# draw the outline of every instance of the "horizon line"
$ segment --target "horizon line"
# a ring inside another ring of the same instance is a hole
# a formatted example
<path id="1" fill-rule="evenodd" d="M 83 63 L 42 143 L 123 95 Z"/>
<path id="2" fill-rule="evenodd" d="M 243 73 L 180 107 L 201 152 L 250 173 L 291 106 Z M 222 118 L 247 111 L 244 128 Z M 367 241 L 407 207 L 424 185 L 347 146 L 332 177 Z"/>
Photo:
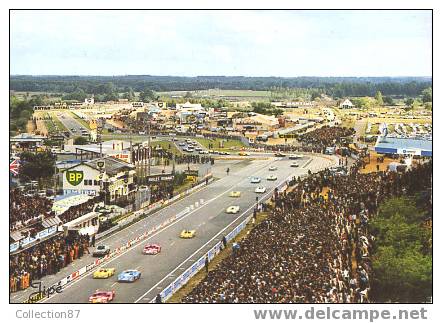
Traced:
<path id="1" fill-rule="evenodd" d="M 141 74 L 114 74 L 116 75 L 108 74 L 44 74 L 10 74 L 10 77 L 19 76 L 36 76 L 41 77 L 56 76 L 67 77 L 71 76 L 80 77 L 119 77 L 136 76 L 159 77 L 181 77 L 186 78 L 209 77 L 239 77 L 250 78 L 254 77 L 271 78 L 305 78 L 309 77 L 328 78 L 333 78 L 331 77 L 340 78 L 432 78 L 432 76 L 426 75 L 396 75 L 392 76 L 384 75 L 375 75 L 377 76 L 369 75 L 354 75 L 350 76 L 334 75 L 323 76 L 315 75 L 286 76 L 277 76 L 273 75 L 263 76 L 237 75 L 196 75 L 192 76 L 188 75 L 163 75 Z"/>

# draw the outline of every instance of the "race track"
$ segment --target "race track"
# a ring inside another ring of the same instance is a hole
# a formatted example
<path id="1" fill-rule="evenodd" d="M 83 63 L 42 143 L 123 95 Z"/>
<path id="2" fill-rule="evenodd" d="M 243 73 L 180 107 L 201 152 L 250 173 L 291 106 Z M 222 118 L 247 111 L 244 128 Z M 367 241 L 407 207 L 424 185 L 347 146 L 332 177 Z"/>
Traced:
<path id="1" fill-rule="evenodd" d="M 90 295 L 96 290 L 116 290 L 115 302 L 128 303 L 146 303 L 152 300 L 159 292 L 220 240 L 253 211 L 257 196 L 262 200 L 268 199 L 274 188 L 294 176 L 299 176 L 307 173 L 309 169 L 315 171 L 334 165 L 336 161 L 328 157 L 307 156 L 298 161 L 300 168 L 290 168 L 291 161 L 286 158 L 280 159 L 272 157 L 267 160 L 258 160 L 235 164 L 231 169 L 230 175 L 224 177 L 185 198 L 174 203 L 125 229 L 115 233 L 98 242 L 109 245 L 113 249 L 140 235 L 149 228 L 182 211 L 187 207 L 203 199 L 204 204 L 154 234 L 145 240 L 105 263 L 103 267 L 114 267 L 117 274 L 111 278 L 102 280 L 92 279 L 92 271 L 67 285 L 62 292 L 42 301 L 50 303 L 86 303 Z M 53 284 L 77 269 L 93 261 L 90 256 L 85 256 L 57 274 L 43 279 L 45 286 Z M 142 272 L 141 280 L 132 283 L 118 283 L 116 275 L 126 269 L 136 269 Z M 162 252 L 155 256 L 143 255 L 141 251 L 147 242 L 158 243 L 162 246 Z M 179 237 L 179 233 L 184 229 L 196 230 L 196 238 L 184 240 Z M 240 212 L 234 215 L 225 213 L 225 209 L 231 205 L 240 205 Z M 10 300 L 13 302 L 22 302 L 31 291 L 23 291 L 19 296 Z M 264 185 L 267 189 L 266 194 L 257 194 L 253 192 L 257 185 Z M 261 184 L 250 184 L 250 176 L 258 176 L 262 178 Z M 228 197 L 232 189 L 241 191 L 241 198 Z M 266 177 L 271 173 L 277 176 L 277 181 L 267 181 Z M 277 170 L 272 172 L 268 170 L 269 165 L 277 166 Z"/>

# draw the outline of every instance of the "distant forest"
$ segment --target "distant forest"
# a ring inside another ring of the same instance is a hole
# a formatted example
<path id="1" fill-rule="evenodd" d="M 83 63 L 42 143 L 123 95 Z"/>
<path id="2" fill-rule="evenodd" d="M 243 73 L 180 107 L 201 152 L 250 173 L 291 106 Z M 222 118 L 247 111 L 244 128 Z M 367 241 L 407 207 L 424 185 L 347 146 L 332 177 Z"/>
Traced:
<path id="1" fill-rule="evenodd" d="M 212 76 L 183 77 L 171 76 L 130 75 L 124 76 L 39 76 L 15 75 L 10 77 L 10 90 L 29 92 L 41 92 L 72 93 L 80 90 L 90 94 L 103 94 L 108 93 L 110 86 L 120 92 L 126 92 L 130 90 L 138 92 L 149 90 L 158 92 L 167 91 L 189 91 L 213 89 L 215 88 L 229 90 L 235 89 L 242 90 L 270 90 L 274 88 L 305 88 L 316 89 L 320 92 L 338 98 L 350 96 L 374 96 L 378 90 L 384 95 L 411 97 L 420 95 L 424 89 L 432 86 L 432 77 L 295 77 L 291 78 L 275 77 Z"/>

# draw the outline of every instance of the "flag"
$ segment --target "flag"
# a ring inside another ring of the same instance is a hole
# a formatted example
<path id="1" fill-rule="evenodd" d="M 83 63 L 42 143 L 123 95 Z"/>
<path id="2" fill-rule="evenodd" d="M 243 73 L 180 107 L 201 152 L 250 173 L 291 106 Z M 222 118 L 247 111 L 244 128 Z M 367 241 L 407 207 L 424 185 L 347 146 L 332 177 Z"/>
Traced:
<path id="1" fill-rule="evenodd" d="M 17 176 L 19 172 L 19 169 L 20 163 L 18 159 L 14 159 L 11 163 L 10 161 L 10 173 L 11 171 L 14 176 Z"/>

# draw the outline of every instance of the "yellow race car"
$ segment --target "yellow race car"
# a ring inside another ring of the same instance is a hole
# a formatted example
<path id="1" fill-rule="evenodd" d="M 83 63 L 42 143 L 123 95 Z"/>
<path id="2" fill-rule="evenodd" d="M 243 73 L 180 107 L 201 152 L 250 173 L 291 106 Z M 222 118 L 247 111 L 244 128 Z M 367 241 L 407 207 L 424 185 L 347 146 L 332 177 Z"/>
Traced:
<path id="1" fill-rule="evenodd" d="M 191 238 L 195 237 L 196 231 L 194 230 L 183 230 L 180 234 L 180 238 L 188 239 Z"/>
<path id="2" fill-rule="evenodd" d="M 103 279 L 108 278 L 114 275 L 115 273 L 115 268 L 101 268 L 99 269 L 93 273 L 93 278 L 96 279 Z"/>
<path id="3" fill-rule="evenodd" d="M 240 156 L 247 156 L 251 155 L 247 152 L 242 151 L 237 154 Z"/>
<path id="4" fill-rule="evenodd" d="M 239 191 L 234 191 L 230 192 L 229 196 L 232 197 L 239 197 L 241 196 L 241 192 Z"/>

